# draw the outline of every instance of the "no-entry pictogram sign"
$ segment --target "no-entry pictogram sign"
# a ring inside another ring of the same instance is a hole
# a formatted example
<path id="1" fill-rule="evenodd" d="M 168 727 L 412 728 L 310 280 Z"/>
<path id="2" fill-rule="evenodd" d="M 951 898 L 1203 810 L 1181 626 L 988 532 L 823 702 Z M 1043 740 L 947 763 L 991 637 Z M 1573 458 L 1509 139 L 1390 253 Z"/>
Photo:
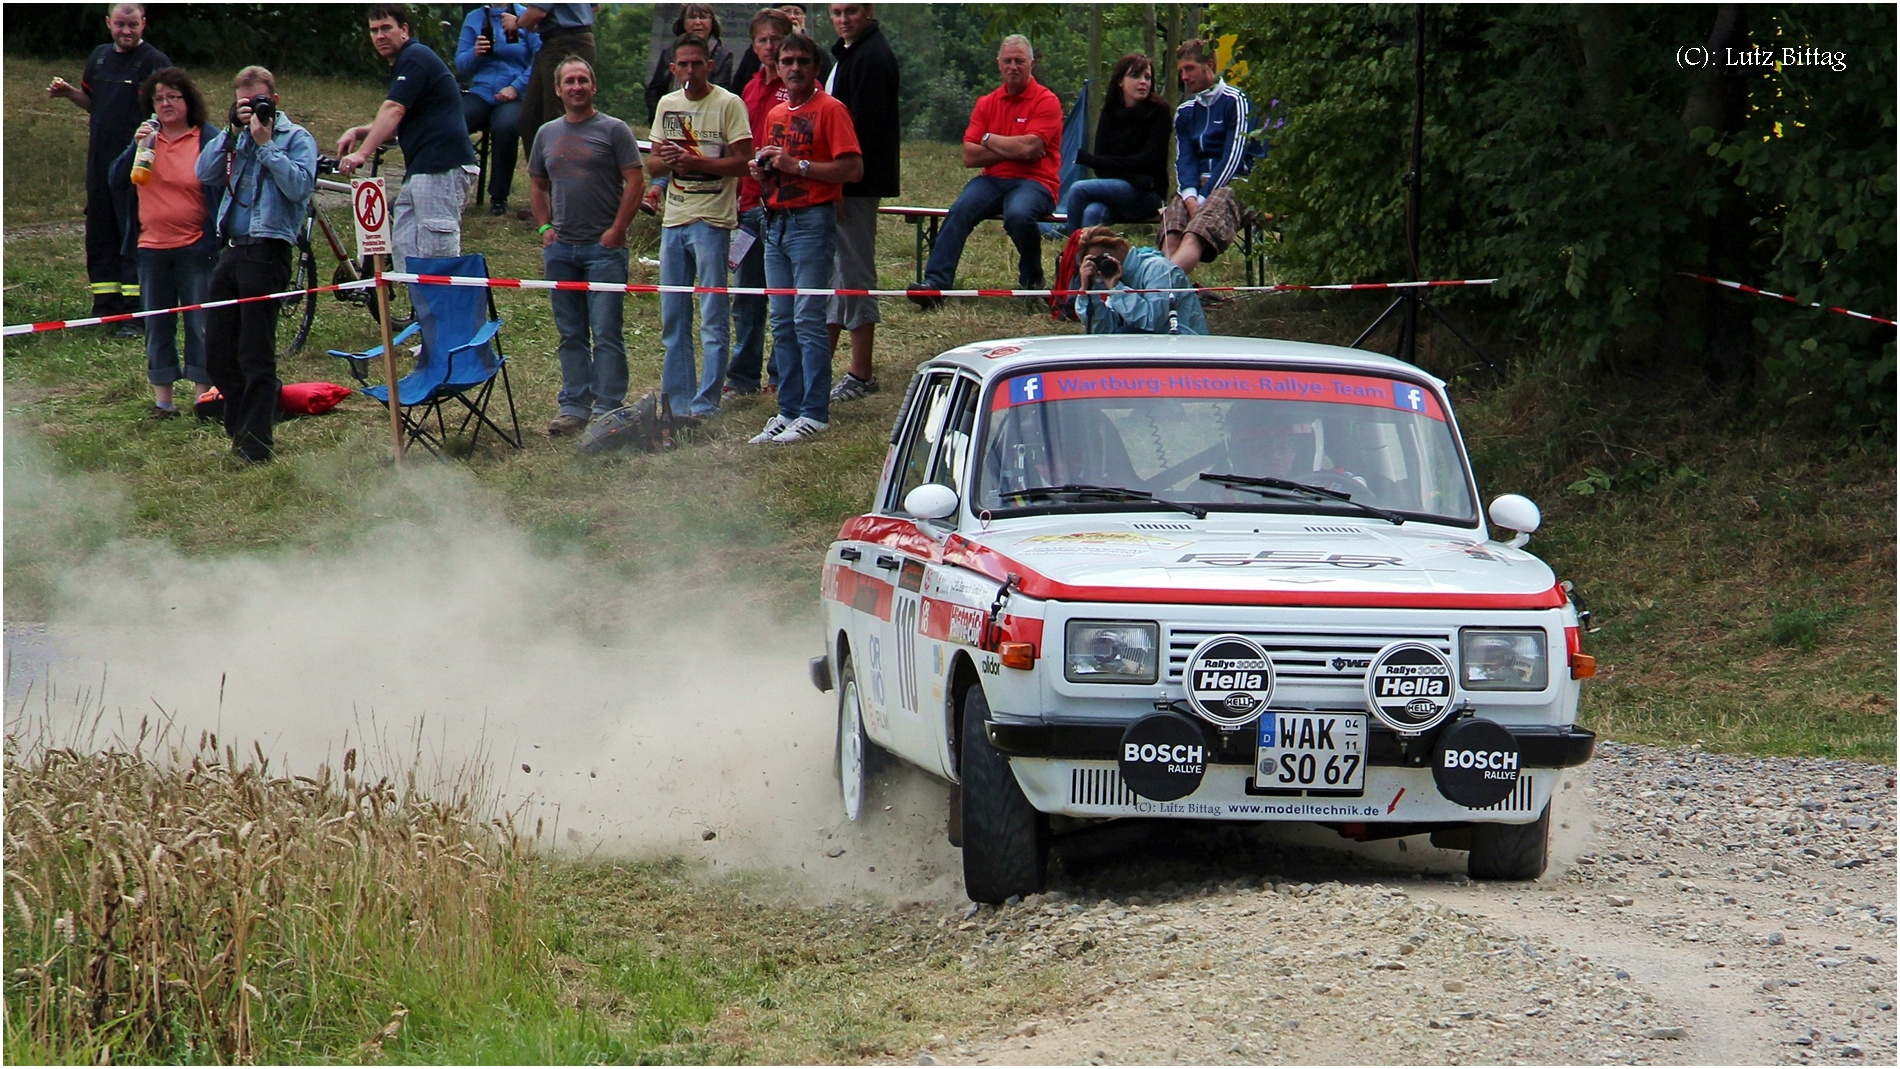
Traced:
<path id="1" fill-rule="evenodd" d="M 359 257 L 391 254 L 390 215 L 384 180 L 379 177 L 352 179 L 352 203 Z"/>

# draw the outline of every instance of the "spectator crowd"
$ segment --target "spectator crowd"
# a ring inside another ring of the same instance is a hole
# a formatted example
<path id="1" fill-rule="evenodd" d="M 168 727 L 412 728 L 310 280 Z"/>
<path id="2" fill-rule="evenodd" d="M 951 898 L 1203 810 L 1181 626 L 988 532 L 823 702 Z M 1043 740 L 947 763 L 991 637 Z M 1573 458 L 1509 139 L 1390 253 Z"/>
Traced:
<path id="1" fill-rule="evenodd" d="M 371 4 L 364 19 L 369 44 L 390 67 L 389 91 L 374 115 L 336 140 L 337 173 L 359 172 L 390 142 L 400 146 L 406 169 L 392 207 L 394 258 L 460 256 L 462 215 L 472 193 L 506 215 L 520 153 L 526 152 L 530 205 L 549 280 L 628 281 L 627 229 L 640 210 L 658 216 L 660 283 L 701 290 L 661 296 L 662 396 L 675 418 L 704 419 L 735 394 L 775 393 L 776 411 L 752 443 L 796 444 L 828 429 L 831 407 L 879 392 L 873 361 L 880 306 L 874 297 L 728 296 L 724 288 L 875 289 L 875 240 L 880 203 L 901 193 L 898 59 L 868 3 L 831 3 L 827 12 L 838 40 L 825 50 L 808 34 L 803 3 L 760 9 L 738 38 L 709 4 L 685 4 L 644 85 L 650 143 L 645 153 L 626 120 L 597 111 L 595 4 L 483 4 L 465 14 L 451 67 L 414 33 L 404 4 Z M 1114 64 L 1093 142 L 1072 159 L 1094 174 L 1062 185 L 1063 104 L 1035 78 L 1036 52 L 1026 36 L 1008 35 L 997 50 L 998 86 L 975 100 L 961 148 L 961 165 L 975 172 L 947 212 L 911 300 L 927 310 L 941 305 L 975 226 L 996 217 L 1017 251 L 1019 288 L 1048 289 L 1044 241 L 1064 241 L 1058 286 L 1083 290 L 1062 309 L 1096 333 L 1206 333 L 1206 321 L 1189 276 L 1233 244 L 1242 220 L 1231 186 L 1262 152 L 1245 95 L 1222 81 L 1208 43 L 1190 39 L 1175 50 L 1183 99 L 1172 107 L 1159 91 L 1153 57 L 1131 53 Z M 106 19 L 111 40 L 93 51 L 77 86 L 55 77 L 47 91 L 89 112 L 85 257 L 96 316 L 277 292 L 288 284 L 295 244 L 317 182 L 317 139 L 280 110 L 273 74 L 255 65 L 237 73 L 229 114 L 217 116 L 189 75 L 146 40 L 143 5 L 113 4 Z M 252 463 L 271 459 L 277 394 L 276 301 L 143 319 L 154 418 L 176 417 L 178 379 L 220 396 L 234 455 Z M 552 295 L 562 381 L 548 435 L 574 435 L 627 400 L 622 294 L 556 290 Z M 1111 224 L 1156 223 L 1161 248 L 1136 248 Z M 471 135 L 486 132 L 486 190 Z M 834 382 L 833 360 L 842 345 L 847 363 Z"/>

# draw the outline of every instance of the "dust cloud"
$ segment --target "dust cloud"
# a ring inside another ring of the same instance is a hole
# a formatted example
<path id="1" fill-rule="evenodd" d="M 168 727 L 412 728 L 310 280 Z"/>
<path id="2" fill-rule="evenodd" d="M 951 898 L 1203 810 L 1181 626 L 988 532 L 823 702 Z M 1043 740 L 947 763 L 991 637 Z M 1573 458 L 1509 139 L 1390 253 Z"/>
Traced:
<path id="1" fill-rule="evenodd" d="M 243 752 L 256 740 L 276 770 L 307 774 L 353 747 L 381 774 L 417 769 L 441 783 L 478 768 L 497 806 L 555 850 L 604 858 L 678 856 L 801 899 L 957 897 L 959 861 L 942 834 L 948 788 L 917 773 L 884 776 L 860 825 L 845 823 L 833 771 L 835 697 L 811 687 L 806 660 L 823 650 L 816 608 L 785 619 L 742 589 L 617 581 L 578 556 L 554 554 L 502 519 L 498 502 L 456 469 L 419 464 L 391 479 L 381 499 L 366 501 L 335 549 L 189 558 L 156 543 L 109 536 L 81 555 L 56 533 L 115 513 L 21 459 L 23 442 L 9 435 L 8 572 L 51 558 L 47 621 L 7 623 L 7 731 L 105 743 L 136 734 L 141 718 L 169 717 L 180 740 L 211 730 Z"/>

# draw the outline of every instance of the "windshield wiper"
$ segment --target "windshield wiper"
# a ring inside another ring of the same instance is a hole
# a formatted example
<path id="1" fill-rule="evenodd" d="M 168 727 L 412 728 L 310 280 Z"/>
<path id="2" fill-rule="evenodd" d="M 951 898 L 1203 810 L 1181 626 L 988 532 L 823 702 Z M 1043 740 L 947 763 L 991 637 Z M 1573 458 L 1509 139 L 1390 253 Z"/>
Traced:
<path id="1" fill-rule="evenodd" d="M 1400 513 L 1356 501 L 1347 493 L 1283 478 L 1215 473 L 1202 473 L 1198 479 L 1229 487 L 1263 493 L 1277 491 L 1293 494 L 1304 494 L 1340 501 L 1373 515 L 1383 518 L 1396 525 L 1402 525 L 1406 520 Z"/>
<path id="2" fill-rule="evenodd" d="M 1150 503 L 1187 513 L 1197 518 L 1205 518 L 1208 510 L 1200 505 L 1171 501 L 1155 497 L 1147 492 L 1123 488 L 1083 484 L 1062 484 L 1064 485 L 1031 487 L 999 494 L 1004 499 L 1052 498 L 1062 496 L 1072 496 L 1080 500 L 1118 501 Z"/>

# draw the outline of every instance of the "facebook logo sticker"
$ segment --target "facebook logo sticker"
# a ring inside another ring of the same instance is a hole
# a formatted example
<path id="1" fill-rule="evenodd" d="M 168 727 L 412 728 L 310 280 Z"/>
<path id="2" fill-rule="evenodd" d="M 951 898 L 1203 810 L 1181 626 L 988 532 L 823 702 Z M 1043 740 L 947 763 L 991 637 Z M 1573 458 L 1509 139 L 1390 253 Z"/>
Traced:
<path id="1" fill-rule="evenodd" d="M 1408 411 L 1422 414 L 1426 412 L 1425 393 L 1421 387 L 1401 382 L 1393 382 L 1393 395 L 1395 406 Z"/>
<path id="2" fill-rule="evenodd" d="M 1009 396 L 1012 404 L 1021 404 L 1038 402 L 1044 399 L 1041 379 L 1041 375 L 1032 375 L 1011 380 L 1009 388 Z"/>

